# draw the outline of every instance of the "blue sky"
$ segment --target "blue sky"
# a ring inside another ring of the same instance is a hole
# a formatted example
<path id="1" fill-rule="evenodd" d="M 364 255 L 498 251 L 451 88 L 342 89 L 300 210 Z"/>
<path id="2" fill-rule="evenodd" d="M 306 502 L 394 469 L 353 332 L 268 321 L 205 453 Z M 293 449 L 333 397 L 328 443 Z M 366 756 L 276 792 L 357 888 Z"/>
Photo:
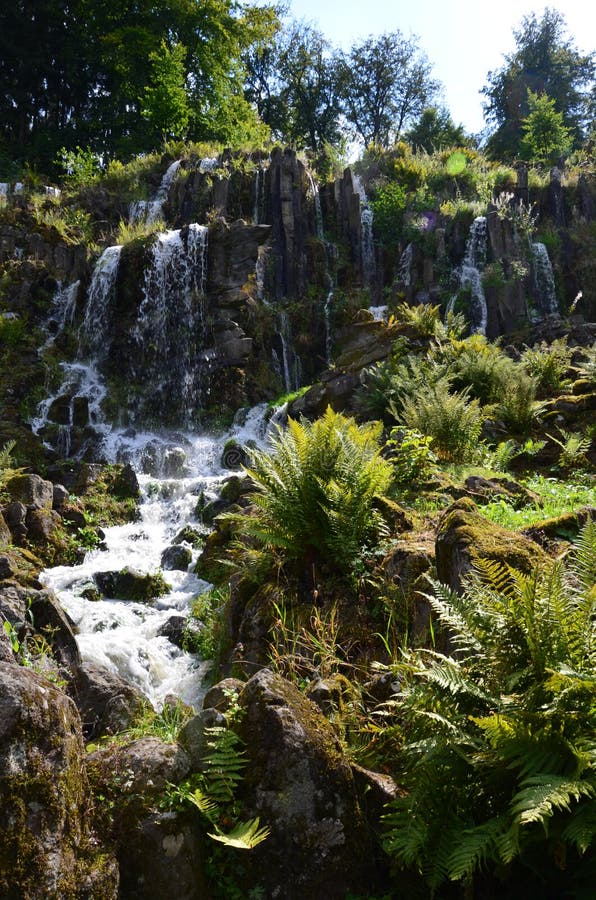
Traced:
<path id="1" fill-rule="evenodd" d="M 567 23 L 569 35 L 580 52 L 596 50 L 596 5 L 593 0 L 567 0 L 545 4 L 520 0 L 499 0 L 490 4 L 482 0 L 392 0 L 290 0 L 289 14 L 296 19 L 314 22 L 332 44 L 348 49 L 351 44 L 368 36 L 398 29 L 406 35 L 417 34 L 421 48 L 433 65 L 433 74 L 444 85 L 444 101 L 457 124 L 462 123 L 468 132 L 476 133 L 483 128 L 482 97 L 479 92 L 486 83 L 487 73 L 502 66 L 504 54 L 511 52 L 515 46 L 512 34 L 524 15 L 535 11 L 539 16 L 546 6 L 560 10 Z"/>

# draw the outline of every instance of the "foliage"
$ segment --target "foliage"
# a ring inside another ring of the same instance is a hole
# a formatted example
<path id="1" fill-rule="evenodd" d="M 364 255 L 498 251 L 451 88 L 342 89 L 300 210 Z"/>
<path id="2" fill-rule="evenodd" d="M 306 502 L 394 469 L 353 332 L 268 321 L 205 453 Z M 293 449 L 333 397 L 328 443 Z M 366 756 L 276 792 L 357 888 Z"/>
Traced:
<path id="1" fill-rule="evenodd" d="M 428 480 L 437 470 L 437 457 L 431 449 L 432 437 L 423 435 L 411 429 L 393 428 L 390 433 L 386 446 L 391 461 L 394 467 L 396 484 L 403 487 L 410 486 L 418 482 Z"/>
<path id="2" fill-rule="evenodd" d="M 522 121 L 522 129 L 524 133 L 520 147 L 521 156 L 525 159 L 545 166 L 554 163 L 571 148 L 571 130 L 563 124 L 563 114 L 555 109 L 555 102 L 545 94 L 540 95 L 528 89 L 528 114 Z"/>
<path id="3" fill-rule="evenodd" d="M 456 126 L 448 110 L 442 107 L 431 106 L 424 109 L 419 118 L 405 134 L 405 139 L 416 149 L 425 151 L 429 153 L 449 147 L 457 147 L 465 144 L 466 140 L 463 125 Z"/>
<path id="4" fill-rule="evenodd" d="M 580 468 L 588 465 L 588 461 L 586 455 L 590 448 L 592 441 L 591 437 L 585 434 L 578 432 L 569 432 L 559 427 L 560 439 L 548 433 L 549 438 L 560 447 L 560 453 L 558 463 L 561 469 Z"/>
<path id="5" fill-rule="evenodd" d="M 469 398 L 469 391 L 451 392 L 448 380 L 443 378 L 434 385 L 423 386 L 417 396 L 408 396 L 404 401 L 400 418 L 407 427 L 432 438 L 434 451 L 440 459 L 457 462 L 471 461 L 477 456 L 483 420 L 483 415 L 477 400 Z"/>
<path id="6" fill-rule="evenodd" d="M 165 231 L 165 222 L 161 219 L 148 221 L 144 218 L 140 218 L 130 222 L 120 218 L 114 238 L 117 244 L 124 245 L 136 240 L 145 238 L 157 233 Z"/>
<path id="7" fill-rule="evenodd" d="M 126 157 L 148 149 L 148 143 L 164 130 L 180 134 L 188 111 L 192 113 L 189 124 L 191 138 L 201 138 L 233 128 L 256 117 L 243 95 L 242 54 L 255 43 L 269 41 L 277 25 L 277 14 L 272 6 L 244 6 L 228 0 L 211 0 L 208 4 L 173 0 L 124 0 L 106 12 L 100 0 L 46 0 L 32 17 L 13 7 L 2 7 L 0 14 L 0 78 L 10 89 L 0 98 L 0 135 L 13 158 L 21 155 L 44 166 L 53 162 L 60 147 L 88 147 L 106 159 L 118 155 Z M 167 111 L 168 98 L 173 101 L 174 114 Z M 36 47 L 35 64 L 31 64 L 31 47 Z M 161 76 L 165 78 L 163 87 L 158 83 Z"/>
<path id="8" fill-rule="evenodd" d="M 489 138 L 487 148 L 492 158 L 513 159 L 519 156 L 523 134 L 523 122 L 529 114 L 528 90 L 551 99 L 554 111 L 561 114 L 564 127 L 571 129 L 574 146 L 580 146 L 589 118 L 589 92 L 594 74 L 594 54 L 581 55 L 565 33 L 566 25 L 563 15 L 555 9 L 546 8 L 540 19 L 535 12 L 525 16 L 514 34 L 517 50 L 506 56 L 503 67 L 488 74 L 488 83 L 481 92 L 486 96 L 485 115 L 488 121 L 496 125 L 497 129 Z"/>
<path id="9" fill-rule="evenodd" d="M 397 30 L 374 37 L 370 37 L 353 45 L 348 53 L 341 56 L 338 66 L 338 78 L 346 119 L 365 146 L 372 144 L 386 147 L 398 140 L 405 127 L 419 116 L 434 98 L 438 89 L 438 84 L 431 76 L 431 66 L 419 48 L 416 38 L 405 36 Z"/>
<path id="10" fill-rule="evenodd" d="M 530 526 L 546 519 L 558 517 L 566 513 L 572 513 L 584 506 L 593 504 L 593 487 L 588 483 L 584 483 L 576 477 L 567 481 L 561 481 L 555 478 L 541 475 L 534 475 L 525 482 L 526 486 L 540 497 L 540 504 L 529 504 L 516 509 L 508 502 L 502 499 L 492 501 L 481 508 L 481 513 L 491 521 L 510 529 L 518 529 Z"/>
<path id="11" fill-rule="evenodd" d="M 183 645 L 186 650 L 197 654 L 203 659 L 216 660 L 220 659 L 225 640 L 224 619 L 227 604 L 229 600 L 229 590 L 212 587 L 198 595 L 193 602 L 191 612 L 192 620 L 199 624 L 198 628 L 186 628 L 183 640 Z"/>
<path id="12" fill-rule="evenodd" d="M 407 200 L 405 189 L 394 180 L 376 189 L 374 198 L 369 202 L 373 211 L 375 233 L 385 247 L 397 247 L 402 234 L 403 220 Z"/>
<path id="13" fill-rule="evenodd" d="M 100 169 L 99 159 L 95 153 L 88 147 L 82 148 L 78 145 L 75 149 L 68 150 L 63 146 L 58 154 L 57 160 L 65 174 L 67 183 L 74 188 L 90 183 L 98 176 Z"/>
<path id="14" fill-rule="evenodd" d="M 526 575 L 502 565 L 481 561 L 461 597 L 436 582 L 429 600 L 453 647 L 452 655 L 422 649 L 406 655 L 398 670 L 402 686 L 394 711 L 407 738 L 399 781 L 408 793 L 390 805 L 385 820 L 387 849 L 399 866 L 417 868 L 433 892 L 447 880 L 470 884 L 485 872 L 509 883 L 529 896 L 546 884 L 559 897 L 590 877 L 591 849 L 596 836 L 594 759 L 596 746 L 594 577 L 596 573 L 596 525 L 587 524 L 566 564 L 554 563 L 547 570 Z"/>
<path id="15" fill-rule="evenodd" d="M 542 403 L 536 400 L 537 385 L 535 380 L 524 374 L 521 369 L 517 368 L 511 371 L 511 377 L 506 380 L 503 385 L 503 392 L 494 407 L 494 416 L 509 429 L 517 434 L 525 435 L 529 433 L 543 407 Z"/>
<path id="16" fill-rule="evenodd" d="M 411 306 L 405 302 L 398 305 L 395 312 L 395 316 L 397 320 L 407 325 L 414 333 L 418 337 L 434 337 L 441 328 L 440 307 L 437 305 L 421 303 L 415 306 Z"/>
<path id="17" fill-rule="evenodd" d="M 331 562 L 341 570 L 349 571 L 366 546 L 375 540 L 384 529 L 382 518 L 373 505 L 375 498 L 385 493 L 391 482 L 392 472 L 390 464 L 381 457 L 379 443 L 381 425 L 375 424 L 357 425 L 354 421 L 328 408 L 325 414 L 314 422 L 289 420 L 287 432 L 277 428 L 277 435 L 271 439 L 271 453 L 252 449 L 249 473 L 257 486 L 253 499 L 257 515 L 242 517 L 242 530 L 264 547 L 281 551 L 286 560 L 307 563 L 323 560 Z"/>
<path id="18" fill-rule="evenodd" d="M 544 395 L 560 391 L 567 384 L 565 377 L 571 363 L 572 352 L 567 344 L 567 340 L 564 336 L 549 343 L 543 341 L 536 347 L 526 347 L 522 356 L 522 364 L 529 375 L 535 379 L 538 388 Z"/>
<path id="19" fill-rule="evenodd" d="M 269 827 L 261 827 L 258 818 L 246 821 L 236 821 L 242 812 L 236 798 L 236 793 L 242 781 L 246 761 L 243 741 L 232 726 L 239 724 L 242 713 L 235 696 L 230 696 L 225 726 L 205 727 L 206 751 L 203 758 L 201 773 L 179 787 L 172 790 L 168 799 L 170 804 L 174 802 L 191 803 L 206 819 L 213 830 L 207 835 L 225 846 L 243 850 L 252 850 L 270 835 Z M 231 820 L 236 823 L 230 831 L 225 832 L 222 826 Z"/>
<path id="20" fill-rule="evenodd" d="M 21 468 L 15 466 L 12 458 L 12 454 L 16 444 L 16 440 L 11 440 L 3 445 L 0 449 L 0 493 L 11 479 L 22 472 Z"/>
<path id="21" fill-rule="evenodd" d="M 185 65 L 187 50 L 181 43 L 175 43 L 170 47 L 163 39 L 158 49 L 150 54 L 151 69 L 150 82 L 145 89 L 141 111 L 143 116 L 148 120 L 156 139 L 180 139 L 186 136 L 190 120 L 191 112 L 185 84 L 186 80 L 186 69 Z"/>

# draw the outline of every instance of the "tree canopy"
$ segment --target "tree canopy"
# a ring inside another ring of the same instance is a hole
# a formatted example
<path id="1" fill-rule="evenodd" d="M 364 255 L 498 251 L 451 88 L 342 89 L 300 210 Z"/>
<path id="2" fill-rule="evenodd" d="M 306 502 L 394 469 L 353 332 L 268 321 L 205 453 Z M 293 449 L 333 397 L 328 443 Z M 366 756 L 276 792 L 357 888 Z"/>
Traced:
<path id="1" fill-rule="evenodd" d="M 547 95 L 553 102 L 555 111 L 562 115 L 563 125 L 570 129 L 574 146 L 580 146 L 590 122 L 590 92 L 593 88 L 595 66 L 594 53 L 582 55 L 567 36 L 565 18 L 557 11 L 546 7 L 541 19 L 534 13 L 524 17 L 519 28 L 514 31 L 516 50 L 506 57 L 502 69 L 488 73 L 488 83 L 481 91 L 487 99 L 484 107 L 487 121 L 496 125 L 496 129 L 490 137 L 487 148 L 493 157 L 507 159 L 519 156 L 524 133 L 523 122 L 530 112 L 528 90 L 538 95 Z"/>
<path id="2" fill-rule="evenodd" d="M 16 0 L 0 10 L 0 81 L 7 87 L 0 94 L 0 134 L 6 149 L 14 156 L 21 154 L 47 165 L 59 147 L 89 146 L 102 155 L 130 155 L 155 145 L 156 133 L 201 139 L 226 139 L 217 134 L 217 124 L 226 121 L 225 108 L 229 105 L 232 122 L 244 118 L 248 130 L 258 120 L 244 97 L 241 55 L 250 45 L 271 38 L 279 24 L 273 6 L 244 6 L 233 0 L 122 0 L 117 4 L 108 4 L 103 0 Z"/>

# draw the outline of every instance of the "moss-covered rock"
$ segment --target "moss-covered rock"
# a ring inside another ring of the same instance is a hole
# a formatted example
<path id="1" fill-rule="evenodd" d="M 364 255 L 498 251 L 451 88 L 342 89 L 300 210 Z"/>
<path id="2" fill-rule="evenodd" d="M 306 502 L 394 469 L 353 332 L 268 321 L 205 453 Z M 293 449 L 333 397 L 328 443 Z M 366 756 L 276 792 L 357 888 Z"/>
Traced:
<path id="1" fill-rule="evenodd" d="M 344 897 L 349 892 L 371 896 L 378 873 L 370 835 L 358 801 L 358 794 L 350 767 L 332 727 L 316 706 L 303 696 L 293 684 L 266 669 L 252 676 L 238 698 L 245 713 L 240 726 L 249 761 L 245 774 L 242 798 L 248 814 L 257 815 L 271 828 L 271 836 L 252 852 L 249 862 L 255 883 L 264 888 L 267 896 L 282 896 L 288 900 L 302 900 L 306 897 Z"/>
<path id="2" fill-rule="evenodd" d="M 41 900 L 52 897 L 71 900 L 84 895 L 102 900 L 114 900 L 117 894 L 117 874 L 113 860 L 94 851 L 88 824 L 90 813 L 90 793 L 84 769 L 84 753 L 79 716 L 73 702 L 57 688 L 31 670 L 9 663 L 0 663 L 0 896 Z"/>
<path id="3" fill-rule="evenodd" d="M 481 515 L 471 499 L 463 498 L 450 506 L 440 517 L 435 544 L 436 566 L 439 579 L 455 590 L 461 590 L 463 577 L 471 570 L 476 559 L 495 560 L 509 565 L 523 572 L 528 572 L 537 566 L 546 564 L 549 559 L 537 544 L 520 534 L 512 532 L 490 522 Z"/>
<path id="4" fill-rule="evenodd" d="M 104 596 L 135 602 L 149 602 L 169 592 L 171 588 L 160 571 L 153 573 L 142 573 L 130 567 L 126 567 L 120 571 L 113 571 L 99 572 L 94 575 L 94 580 Z"/>

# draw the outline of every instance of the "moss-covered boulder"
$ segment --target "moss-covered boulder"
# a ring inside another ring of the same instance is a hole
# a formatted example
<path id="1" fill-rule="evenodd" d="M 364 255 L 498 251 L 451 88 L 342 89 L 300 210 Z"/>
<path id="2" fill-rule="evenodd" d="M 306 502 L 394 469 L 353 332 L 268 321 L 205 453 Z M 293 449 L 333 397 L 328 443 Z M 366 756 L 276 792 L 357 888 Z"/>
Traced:
<path id="1" fill-rule="evenodd" d="M 97 853 L 88 825 L 91 810 L 89 788 L 84 769 L 84 750 L 78 713 L 71 699 L 55 686 L 30 669 L 4 662 L 0 666 L 0 897 L 45 900 L 50 897 L 71 900 L 84 896 L 107 900 L 116 899 L 118 879 L 114 859 Z"/>
<path id="2" fill-rule="evenodd" d="M 257 816 L 272 829 L 270 837 L 251 853 L 249 863 L 254 878 L 253 885 L 259 885 L 268 897 L 282 896 L 287 900 L 302 900 L 307 897 L 345 897 L 349 892 L 369 896 L 374 893 L 375 861 L 370 834 L 360 807 L 352 771 L 331 725 L 316 706 L 302 695 L 298 688 L 266 668 L 253 676 L 242 690 L 239 700 L 245 714 L 240 727 L 246 746 L 248 762 L 244 779 L 243 800 L 248 814 Z"/>
<path id="3" fill-rule="evenodd" d="M 547 564 L 548 558 L 539 545 L 518 533 L 512 532 L 492 523 L 482 516 L 471 499 L 463 498 L 446 509 L 440 518 L 435 543 L 435 551 L 437 574 L 441 581 L 457 591 L 462 590 L 462 579 L 472 569 L 475 559 L 495 560 L 509 565 L 523 572 L 528 572 L 537 566 Z"/>
<path id="4" fill-rule="evenodd" d="M 164 578 L 161 572 L 151 573 L 143 573 L 131 567 L 126 567 L 119 571 L 109 571 L 94 573 L 94 580 L 102 594 L 107 597 L 136 602 L 149 602 L 169 592 L 171 588 Z"/>

